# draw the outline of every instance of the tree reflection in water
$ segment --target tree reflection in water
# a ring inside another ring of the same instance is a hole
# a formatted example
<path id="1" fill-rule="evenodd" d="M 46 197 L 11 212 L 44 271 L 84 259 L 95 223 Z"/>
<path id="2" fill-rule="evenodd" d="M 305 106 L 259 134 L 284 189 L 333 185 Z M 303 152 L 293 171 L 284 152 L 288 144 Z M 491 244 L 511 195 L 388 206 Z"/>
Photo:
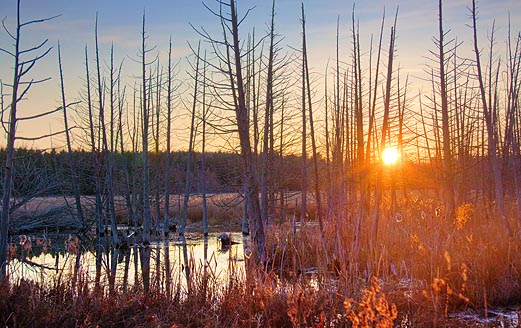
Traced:
<path id="1" fill-rule="evenodd" d="M 126 292 L 138 289 L 149 290 L 153 287 L 163 292 L 169 297 L 179 297 L 190 294 L 194 283 L 202 284 L 202 293 L 206 294 L 210 279 L 223 282 L 228 276 L 229 270 L 239 270 L 243 272 L 244 249 L 242 243 L 241 233 L 231 233 L 234 243 L 229 248 L 223 249 L 215 236 L 192 235 L 156 242 L 146 246 L 134 244 L 127 247 L 106 249 L 104 239 L 97 240 L 93 245 L 76 245 L 76 251 L 67 249 L 40 251 L 34 246 L 31 253 L 25 254 L 23 258 L 19 256 L 10 262 L 9 267 L 11 279 L 29 279 L 43 283 L 53 282 L 57 278 L 71 279 L 73 288 L 86 284 L 91 285 L 96 292 Z"/>

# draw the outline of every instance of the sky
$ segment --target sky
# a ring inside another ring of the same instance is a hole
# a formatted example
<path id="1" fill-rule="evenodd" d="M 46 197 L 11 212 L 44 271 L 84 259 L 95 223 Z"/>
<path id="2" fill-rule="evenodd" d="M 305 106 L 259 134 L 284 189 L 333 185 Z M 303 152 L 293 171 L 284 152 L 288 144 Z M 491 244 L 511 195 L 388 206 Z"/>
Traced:
<path id="1" fill-rule="evenodd" d="M 131 80 L 140 73 L 135 61 L 139 56 L 141 21 L 145 12 L 149 46 L 155 46 L 160 56 L 165 56 L 169 38 L 173 40 L 174 52 L 182 71 L 190 52 L 189 44 L 196 44 L 199 37 L 192 27 L 202 27 L 218 36 L 219 28 L 218 21 L 203 5 L 202 1 L 182 0 L 92 0 L 88 1 L 70 0 L 21 0 L 21 15 L 23 21 L 61 15 L 51 21 L 30 26 L 22 36 L 22 46 L 31 47 L 46 39 L 53 50 L 32 70 L 32 77 L 39 78 L 51 77 L 50 81 L 34 87 L 21 106 L 21 115 L 28 116 L 44 109 L 56 108 L 60 104 L 59 81 L 56 47 L 59 41 L 61 48 L 67 98 L 71 101 L 78 98 L 84 76 L 84 46 L 88 45 L 93 59 L 94 26 L 95 18 L 98 12 L 101 56 L 108 63 L 110 45 L 114 44 L 116 64 L 123 61 L 126 77 Z M 377 37 L 384 8 L 387 16 L 386 32 L 390 29 L 390 23 L 395 12 L 399 6 L 397 33 L 397 60 L 402 69 L 418 78 L 414 88 L 421 89 L 421 76 L 430 50 L 434 49 L 432 38 L 437 34 L 437 0 L 366 0 L 355 3 L 347 0 L 304 0 L 307 24 L 308 49 L 312 71 L 322 74 L 327 64 L 335 55 L 336 30 L 337 18 L 340 22 L 341 56 L 348 57 L 350 50 L 351 17 L 354 4 L 360 24 L 362 51 L 368 52 L 371 33 Z M 521 0 L 482 0 L 478 2 L 480 34 L 483 48 L 494 18 L 496 22 L 498 46 L 503 46 L 507 31 L 509 12 L 512 29 L 517 34 L 521 29 Z M 300 48 L 300 12 L 301 0 L 276 0 L 276 30 L 284 37 L 281 46 Z M 444 6 L 444 24 L 446 29 L 451 29 L 450 36 L 464 42 L 466 50 L 471 49 L 472 41 L 469 26 L 469 10 L 470 0 L 446 0 Z M 260 32 L 266 31 L 271 8 L 271 0 L 238 0 L 238 12 L 245 13 L 247 9 L 253 8 L 244 24 L 243 39 L 253 26 Z M 62 120 L 58 114 L 35 122 L 25 122 L 18 127 L 18 135 L 35 136 L 61 130 Z M 13 31 L 16 15 L 16 0 L 0 0 L 0 14 L 7 28 Z M 9 56 L 0 52 L 0 78 L 4 84 L 11 84 L 13 62 Z M 64 139 L 59 137 L 35 143 L 22 143 L 30 147 L 61 147 Z M 0 35 L 0 48 L 12 50 L 12 42 L 4 31 Z M 4 85 L 4 102 L 9 102 L 9 87 Z M 205 0 L 206 5 L 217 9 L 216 0 Z M 5 144 L 5 135 L 0 135 L 0 143 Z"/>

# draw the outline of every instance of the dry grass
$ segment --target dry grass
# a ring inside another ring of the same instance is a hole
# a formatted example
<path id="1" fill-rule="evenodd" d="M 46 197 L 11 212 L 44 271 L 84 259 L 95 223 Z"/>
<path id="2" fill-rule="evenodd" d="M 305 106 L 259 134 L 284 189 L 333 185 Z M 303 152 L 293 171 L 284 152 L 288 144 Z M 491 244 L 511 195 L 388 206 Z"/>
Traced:
<path id="1" fill-rule="evenodd" d="M 415 326 L 446 324 L 450 313 L 468 310 L 486 316 L 486 308 L 521 305 L 521 241 L 518 236 L 521 231 L 521 226 L 516 219 L 510 222 L 514 232 L 510 237 L 490 204 L 463 204 L 457 209 L 455 218 L 445 218 L 432 201 L 412 197 L 400 204 L 398 212 L 392 215 L 388 210 L 380 222 L 377 245 L 371 252 L 368 240 L 369 220 L 363 219 L 362 239 L 358 256 L 352 247 L 354 239 L 354 217 L 343 218 L 339 227 L 334 218 L 326 222 L 323 242 L 317 225 L 307 225 L 298 230 L 295 236 L 292 232 L 292 228 L 289 224 L 269 228 L 268 253 L 274 259 L 273 268 L 282 268 L 289 278 L 301 273 L 314 272 L 327 287 L 327 281 L 335 281 L 335 293 L 346 299 L 362 295 L 361 290 L 371 286 L 371 277 L 378 277 L 389 302 L 396 305 L 399 313 L 398 320 L 408 322 Z"/>
<path id="2" fill-rule="evenodd" d="M 521 230 L 520 222 L 512 220 L 513 234 L 509 237 L 490 204 L 464 204 L 459 207 L 455 219 L 440 216 L 435 202 L 412 196 L 400 204 L 396 214 L 386 210 L 379 227 L 379 238 L 373 250 L 368 247 L 368 218 L 364 218 L 359 253 L 354 253 L 354 216 L 346 216 L 339 221 L 333 218 L 325 222 L 324 240 L 314 221 L 294 226 L 290 216 L 283 224 L 271 224 L 266 231 L 268 261 L 245 276 L 239 270 L 232 270 L 226 282 L 202 275 L 202 269 L 195 270 L 190 297 L 176 297 L 182 290 L 167 293 L 159 284 L 148 295 L 138 288 L 126 293 L 96 292 L 86 284 L 74 289 L 66 278 L 59 284 L 44 285 L 23 281 L 1 286 L 0 314 L 6 326 L 88 326 L 227 327 L 258 326 L 267 327 L 294 327 L 363 326 L 364 322 L 372 326 L 389 327 L 398 323 L 411 326 L 451 326 L 450 313 L 469 310 L 485 315 L 488 308 L 521 304 L 521 241 L 518 237 Z M 201 205 L 192 199 L 192 211 Z M 230 199 L 222 196 L 223 203 Z"/>
<path id="3" fill-rule="evenodd" d="M 240 230 L 242 218 L 242 197 L 236 193 L 207 194 L 207 210 L 210 226 L 219 227 L 225 227 L 229 230 Z M 22 225 L 32 218 L 44 216 L 56 209 L 65 209 L 70 206 L 70 211 L 62 210 L 57 215 L 53 215 L 52 220 L 62 220 L 75 222 L 72 213 L 75 201 L 73 197 L 62 197 L 51 196 L 47 197 L 36 197 L 27 202 L 13 213 L 16 223 Z M 201 231 L 203 213 L 202 196 L 195 194 L 189 197 L 187 216 L 187 222 L 192 230 Z M 295 217 L 300 218 L 300 195 L 296 193 L 290 193 L 285 201 L 284 210 L 278 205 L 275 216 L 279 217 L 283 212 L 285 217 Z M 183 200 L 183 195 L 170 195 L 169 215 L 172 221 L 178 220 L 181 216 Z M 121 224 L 125 224 L 129 222 L 124 196 L 116 196 L 115 201 L 116 220 Z M 83 196 L 81 200 L 87 216 L 94 220 L 95 197 L 91 196 Z M 315 216 L 316 208 L 314 202 L 311 198 L 308 202 L 308 219 L 312 220 Z M 157 221 L 155 211 L 157 207 L 153 199 L 151 205 L 153 220 Z M 160 215 L 162 220 L 164 200 L 160 199 Z"/>

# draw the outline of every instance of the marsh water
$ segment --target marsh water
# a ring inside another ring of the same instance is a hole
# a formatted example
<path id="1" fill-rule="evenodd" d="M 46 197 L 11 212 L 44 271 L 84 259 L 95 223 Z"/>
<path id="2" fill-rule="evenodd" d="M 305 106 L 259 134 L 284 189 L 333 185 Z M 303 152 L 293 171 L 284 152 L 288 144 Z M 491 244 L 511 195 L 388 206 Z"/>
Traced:
<path id="1" fill-rule="evenodd" d="M 162 288 L 170 289 L 174 286 L 185 288 L 193 275 L 204 271 L 217 281 L 228 277 L 231 270 L 239 274 L 244 268 L 244 249 L 249 240 L 240 233 L 227 233 L 232 242 L 230 245 L 224 244 L 217 238 L 219 233 L 210 234 L 206 237 L 198 233 L 187 234 L 183 237 L 177 236 L 154 242 L 146 246 L 137 243 L 121 249 L 107 248 L 102 240 L 98 243 L 81 243 L 76 237 L 66 236 L 51 238 L 44 236 L 20 236 L 16 243 L 12 243 L 12 258 L 8 268 L 12 280 L 27 279 L 42 283 L 52 283 L 71 278 L 94 284 L 108 285 L 112 288 L 124 288 L 141 285 L 148 280 L 150 284 L 163 284 Z M 143 269 L 145 265 L 150 267 L 149 271 Z"/>

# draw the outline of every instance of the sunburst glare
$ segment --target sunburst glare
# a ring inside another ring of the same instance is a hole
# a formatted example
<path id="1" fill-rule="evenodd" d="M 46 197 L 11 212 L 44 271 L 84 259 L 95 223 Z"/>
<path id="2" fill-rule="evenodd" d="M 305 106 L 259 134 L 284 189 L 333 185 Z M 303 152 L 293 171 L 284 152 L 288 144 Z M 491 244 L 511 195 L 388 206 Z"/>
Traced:
<path id="1" fill-rule="evenodd" d="M 386 147 L 383 152 L 381 156 L 384 164 L 387 165 L 394 165 L 398 160 L 400 156 L 400 155 L 397 148 L 395 147 Z"/>

